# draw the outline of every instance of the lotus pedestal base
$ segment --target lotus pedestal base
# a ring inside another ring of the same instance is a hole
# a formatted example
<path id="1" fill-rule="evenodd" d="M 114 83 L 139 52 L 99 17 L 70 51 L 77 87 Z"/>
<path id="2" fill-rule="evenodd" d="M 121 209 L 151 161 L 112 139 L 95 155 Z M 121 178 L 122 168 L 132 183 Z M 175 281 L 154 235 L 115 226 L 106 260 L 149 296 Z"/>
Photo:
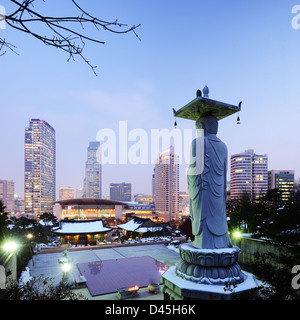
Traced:
<path id="1" fill-rule="evenodd" d="M 238 263 L 240 252 L 238 247 L 218 249 L 198 249 L 187 243 L 179 246 L 181 261 L 175 266 L 170 268 L 163 274 L 161 278 L 163 286 L 162 290 L 165 300 L 174 299 L 190 299 L 213 300 L 249 299 L 253 298 L 254 293 L 258 286 L 256 279 L 252 274 L 247 274 L 243 273 Z"/>

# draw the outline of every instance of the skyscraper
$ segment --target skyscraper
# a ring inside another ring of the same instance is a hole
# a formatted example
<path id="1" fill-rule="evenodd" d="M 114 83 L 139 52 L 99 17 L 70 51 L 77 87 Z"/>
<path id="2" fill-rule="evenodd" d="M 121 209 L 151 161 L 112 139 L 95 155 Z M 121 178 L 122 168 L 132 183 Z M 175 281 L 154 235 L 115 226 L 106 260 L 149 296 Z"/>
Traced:
<path id="1" fill-rule="evenodd" d="M 254 153 L 254 150 L 250 149 L 242 153 L 236 154 L 231 156 L 231 169 L 230 192 L 230 199 L 240 199 L 243 194 L 247 194 L 253 202 L 261 196 L 259 195 L 266 193 L 268 188 L 268 159 L 267 155 L 258 155 Z"/>
<path id="2" fill-rule="evenodd" d="M 56 148 L 55 131 L 46 121 L 38 119 L 32 119 L 29 123 L 29 127 L 25 127 L 25 168 L 24 191 L 24 199 L 25 213 L 32 214 L 40 214 L 44 212 L 52 212 L 52 206 L 51 202 L 55 201 L 56 187 Z"/>
<path id="3" fill-rule="evenodd" d="M 272 170 L 268 172 L 268 188 L 271 189 L 278 189 L 282 191 L 282 200 L 287 202 L 290 198 L 294 189 L 294 179 L 295 171 L 293 170 Z"/>
<path id="4" fill-rule="evenodd" d="M 15 190 L 14 185 L 14 181 L 8 180 L 0 180 L 0 200 L 4 203 L 2 204 L 6 207 L 5 212 L 14 213 L 14 192 Z"/>
<path id="5" fill-rule="evenodd" d="M 179 184 L 179 166 L 177 157 L 174 153 L 174 148 L 172 145 L 170 148 L 160 153 L 158 158 L 155 162 L 154 189 L 155 207 L 156 213 L 159 219 L 163 220 L 165 222 L 172 220 L 172 219 L 177 220 L 179 212 L 178 202 Z"/>
<path id="6" fill-rule="evenodd" d="M 67 186 L 69 187 L 60 187 L 59 190 L 59 200 L 71 199 L 74 198 L 75 193 L 75 189 L 73 187 Z"/>
<path id="7" fill-rule="evenodd" d="M 121 201 L 125 201 L 130 202 L 132 197 L 131 188 L 131 183 L 126 183 L 122 182 L 124 183 L 110 183 L 110 200 Z"/>
<path id="8" fill-rule="evenodd" d="M 90 198 L 101 199 L 102 195 L 102 175 L 101 158 L 100 141 L 91 141 L 89 145 L 87 152 L 87 159 L 85 169 L 85 177 L 83 185 L 83 198 Z"/>

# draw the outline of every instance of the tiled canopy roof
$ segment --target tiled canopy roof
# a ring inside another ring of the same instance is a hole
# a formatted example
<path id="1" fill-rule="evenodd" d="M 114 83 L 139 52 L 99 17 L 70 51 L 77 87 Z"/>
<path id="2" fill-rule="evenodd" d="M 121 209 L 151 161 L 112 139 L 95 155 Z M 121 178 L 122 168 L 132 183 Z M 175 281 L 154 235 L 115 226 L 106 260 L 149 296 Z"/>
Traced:
<path id="1" fill-rule="evenodd" d="M 96 234 L 105 233 L 110 231 L 113 229 L 105 227 L 103 222 L 101 218 L 96 220 L 61 220 L 60 222 L 60 226 L 57 228 L 53 229 L 53 232 L 58 235 L 70 235 L 91 234 Z"/>

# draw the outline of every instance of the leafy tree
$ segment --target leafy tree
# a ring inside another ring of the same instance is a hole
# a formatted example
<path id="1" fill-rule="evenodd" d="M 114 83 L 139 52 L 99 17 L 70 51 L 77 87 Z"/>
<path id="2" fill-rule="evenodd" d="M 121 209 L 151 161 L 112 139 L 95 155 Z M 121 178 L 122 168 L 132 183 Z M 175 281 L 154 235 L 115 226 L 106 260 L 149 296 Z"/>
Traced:
<path id="1" fill-rule="evenodd" d="M 269 190 L 265 195 L 261 195 L 258 201 L 252 202 L 247 194 L 244 194 L 242 198 L 238 200 L 232 200 L 227 203 L 227 212 L 230 218 L 228 225 L 230 230 L 239 229 L 249 233 L 255 233 L 261 236 L 265 236 L 273 238 L 284 236 L 287 232 L 296 234 L 295 240 L 300 237 L 298 236 L 300 223 L 300 189 L 299 184 L 296 184 L 296 188 L 289 201 L 283 201 L 281 195 L 281 191 L 277 189 Z"/>
<path id="2" fill-rule="evenodd" d="M 293 266 L 299 264 L 300 256 L 299 248 L 296 246 L 278 248 L 278 254 L 276 255 L 269 252 L 269 253 L 262 255 L 256 254 L 255 261 L 251 266 L 253 272 L 260 280 L 264 281 L 264 285 L 260 287 L 260 289 L 256 298 L 264 300 L 299 300 L 300 296 L 300 290 L 296 290 L 292 287 L 291 283 L 294 276 L 291 272 Z"/>
<path id="3" fill-rule="evenodd" d="M 133 231 L 131 235 L 132 239 L 139 239 L 141 236 L 139 232 L 137 232 Z"/>
<path id="4" fill-rule="evenodd" d="M 81 294 L 77 294 L 73 292 L 70 284 L 65 281 L 61 281 L 58 286 L 55 286 L 51 278 L 46 278 L 42 276 L 34 277 L 30 280 L 23 284 L 17 283 L 8 285 L 5 290 L 0 290 L 0 300 L 64 300 L 74 300 L 85 299 Z"/>
<path id="5" fill-rule="evenodd" d="M 6 207 L 2 204 L 4 203 L 0 200 L 0 242 L 2 242 L 5 237 L 7 233 L 7 226 L 9 221 L 8 217 L 8 213 L 4 211 Z"/>
<path id="6" fill-rule="evenodd" d="M 12 221 L 14 226 L 10 231 L 10 235 L 14 237 L 15 239 L 19 238 L 19 242 L 24 242 L 22 243 L 28 242 L 28 237 L 27 239 L 28 233 L 32 235 L 35 242 L 47 242 L 46 235 L 45 237 L 44 228 L 34 219 L 29 219 L 25 217 L 21 217 L 17 219 L 12 219 Z"/>
<path id="7" fill-rule="evenodd" d="M 232 200 L 231 199 L 230 206 L 227 205 L 227 209 L 229 214 L 230 220 L 228 224 L 230 230 L 238 229 L 243 230 L 246 232 L 251 232 L 251 227 L 253 223 L 253 221 L 254 211 L 253 213 L 254 208 L 253 204 L 250 199 L 251 199 L 250 195 L 246 193 L 244 193 L 240 199 Z"/>
<path id="8" fill-rule="evenodd" d="M 53 213 L 45 212 L 39 216 L 39 220 L 43 222 L 44 228 L 44 234 L 47 238 L 53 225 L 55 225 L 57 223 L 57 219 L 55 215 Z"/>
<path id="9" fill-rule="evenodd" d="M 288 206 L 287 207 L 289 211 L 290 209 L 290 215 L 291 229 L 295 230 L 297 234 L 298 233 L 300 232 L 300 180 L 298 180 L 297 182 L 296 180 L 294 191 L 292 195 L 291 200 Z"/>
<path id="10" fill-rule="evenodd" d="M 42 220 L 46 226 L 51 226 L 51 225 L 56 223 L 57 222 L 57 218 L 53 213 L 45 212 L 39 216 L 39 220 Z"/>
<path id="11" fill-rule="evenodd" d="M 128 236 L 124 235 L 123 236 L 122 235 L 120 239 L 122 244 L 123 243 L 125 243 L 123 242 L 128 240 Z"/>

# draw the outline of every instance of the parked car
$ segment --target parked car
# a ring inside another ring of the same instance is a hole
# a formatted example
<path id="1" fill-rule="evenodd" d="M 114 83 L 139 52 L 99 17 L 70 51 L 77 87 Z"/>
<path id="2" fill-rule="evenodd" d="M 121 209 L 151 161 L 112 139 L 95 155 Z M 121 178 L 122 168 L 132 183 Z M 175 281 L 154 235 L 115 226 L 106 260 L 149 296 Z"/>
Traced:
<path id="1" fill-rule="evenodd" d="M 61 245 L 60 244 L 56 239 L 54 242 L 53 240 L 50 244 L 49 242 L 49 246 L 53 246 L 57 247 Z"/>
<path id="2" fill-rule="evenodd" d="M 40 246 L 38 247 L 42 248 L 46 248 L 49 246 L 47 244 L 43 243 L 40 243 L 36 244 L 36 247 Z"/>

